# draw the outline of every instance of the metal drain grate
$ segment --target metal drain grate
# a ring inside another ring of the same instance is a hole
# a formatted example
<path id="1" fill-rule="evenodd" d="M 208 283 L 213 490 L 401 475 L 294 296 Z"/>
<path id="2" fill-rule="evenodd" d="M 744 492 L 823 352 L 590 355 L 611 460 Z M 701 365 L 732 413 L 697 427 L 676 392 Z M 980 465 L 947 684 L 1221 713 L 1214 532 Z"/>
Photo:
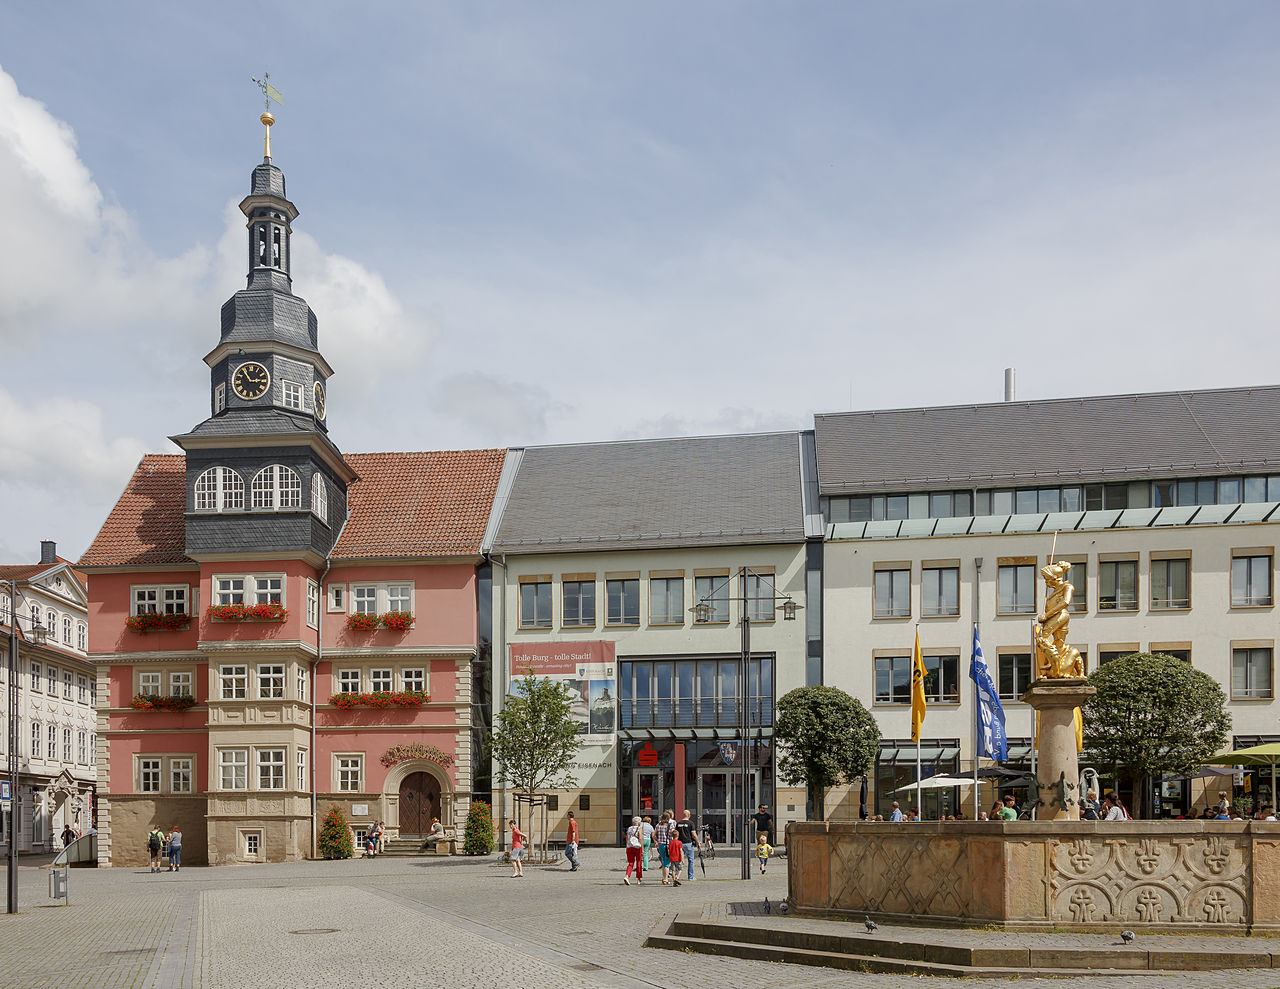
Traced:
<path id="1" fill-rule="evenodd" d="M 314 935 L 338 933 L 340 929 L 326 928 L 320 929 L 303 929 L 290 931 L 289 934 L 302 935 Z"/>
<path id="2" fill-rule="evenodd" d="M 568 966 L 572 969 L 585 972 L 596 971 L 602 970 L 602 966 L 597 965 L 593 963 L 586 962 L 575 964 Z"/>

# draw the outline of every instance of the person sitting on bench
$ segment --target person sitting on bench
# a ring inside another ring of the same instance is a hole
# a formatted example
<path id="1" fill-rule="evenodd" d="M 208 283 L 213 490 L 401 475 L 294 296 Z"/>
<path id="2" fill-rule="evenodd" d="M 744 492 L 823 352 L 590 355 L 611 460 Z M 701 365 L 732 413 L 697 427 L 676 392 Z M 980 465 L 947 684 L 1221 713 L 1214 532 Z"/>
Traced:
<path id="1" fill-rule="evenodd" d="M 440 842 L 449 840 L 438 818 L 432 818 L 429 832 L 424 841 L 422 846 L 424 849 L 431 845 L 436 845 Z"/>

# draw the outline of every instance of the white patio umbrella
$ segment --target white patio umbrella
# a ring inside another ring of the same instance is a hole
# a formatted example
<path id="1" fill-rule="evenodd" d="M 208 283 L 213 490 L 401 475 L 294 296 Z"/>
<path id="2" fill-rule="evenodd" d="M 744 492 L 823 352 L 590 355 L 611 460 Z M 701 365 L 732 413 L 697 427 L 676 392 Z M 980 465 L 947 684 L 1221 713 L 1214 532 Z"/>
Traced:
<path id="1" fill-rule="evenodd" d="M 936 789 L 963 786 L 973 786 L 975 782 L 972 778 L 943 775 L 939 775 L 922 780 L 918 784 L 913 782 L 894 791 L 896 793 L 914 792 L 917 788 L 924 789 Z"/>

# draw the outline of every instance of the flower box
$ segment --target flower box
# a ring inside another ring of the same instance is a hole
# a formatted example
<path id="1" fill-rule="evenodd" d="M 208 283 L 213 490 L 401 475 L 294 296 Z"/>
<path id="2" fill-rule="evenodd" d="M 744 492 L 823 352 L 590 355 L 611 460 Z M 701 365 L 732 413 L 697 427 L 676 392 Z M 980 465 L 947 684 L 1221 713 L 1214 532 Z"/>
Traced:
<path id="1" fill-rule="evenodd" d="M 143 633 L 153 630 L 179 630 L 189 628 L 192 619 L 187 613 L 143 613 L 129 617 L 126 621 L 127 628 L 133 631 Z"/>
<path id="2" fill-rule="evenodd" d="M 378 709 L 419 707 L 430 699 L 426 691 L 377 691 L 368 693 L 341 692 L 330 696 L 329 703 L 342 710 L 350 710 L 360 705 Z"/>
<path id="3" fill-rule="evenodd" d="M 187 694 L 181 694 L 174 696 L 146 695 L 141 694 L 133 696 L 130 706 L 136 710 L 166 710 L 178 712 L 183 712 L 191 708 L 196 702 L 194 696 Z"/>
<path id="4" fill-rule="evenodd" d="M 399 611 L 393 611 L 380 615 L 359 612 L 348 614 L 346 620 L 345 626 L 348 630 L 363 631 L 371 631 L 379 629 L 383 629 L 400 632 L 404 632 L 410 629 L 415 621 L 412 613 Z"/>
<path id="5" fill-rule="evenodd" d="M 213 605 L 208 608 L 207 614 L 210 619 L 218 621 L 269 621 L 284 622 L 288 617 L 288 610 L 276 603 L 250 605 L 241 604 L 221 605 Z"/>

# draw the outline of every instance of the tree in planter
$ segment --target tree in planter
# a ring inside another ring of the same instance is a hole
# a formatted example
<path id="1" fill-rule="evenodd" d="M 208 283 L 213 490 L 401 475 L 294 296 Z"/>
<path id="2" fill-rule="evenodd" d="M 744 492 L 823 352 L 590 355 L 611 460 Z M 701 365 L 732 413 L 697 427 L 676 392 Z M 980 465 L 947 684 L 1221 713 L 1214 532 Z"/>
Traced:
<path id="1" fill-rule="evenodd" d="M 489 804 L 482 801 L 472 801 L 466 821 L 463 852 L 468 855 L 486 855 L 492 853 L 494 846 L 494 834 L 492 812 Z"/>
<path id="2" fill-rule="evenodd" d="M 579 749 L 579 723 L 571 716 L 571 696 L 568 686 L 562 681 L 535 676 L 530 672 L 513 682 L 513 692 L 508 694 L 496 718 L 490 746 L 498 765 L 499 779 L 531 797 L 537 789 L 570 786 L 568 770 Z"/>
<path id="3" fill-rule="evenodd" d="M 1163 654 L 1134 653 L 1101 665 L 1087 680 L 1098 692 L 1087 700 L 1083 710 L 1085 746 L 1098 765 L 1115 767 L 1116 777 L 1133 781 L 1133 817 L 1139 816 L 1146 802 L 1149 777 L 1164 773 L 1186 775 L 1223 748 L 1232 724 L 1231 715 L 1224 710 L 1225 694 L 1216 680 L 1181 659 Z"/>
<path id="4" fill-rule="evenodd" d="M 822 685 L 793 689 L 779 700 L 774 732 L 778 742 L 777 775 L 787 785 L 805 785 L 809 791 L 807 818 L 822 820 L 825 812 L 825 789 L 848 782 L 866 773 L 875 760 L 880 734 L 875 719 L 859 701 L 837 688 Z"/>
<path id="5" fill-rule="evenodd" d="M 319 851 L 327 859 L 347 859 L 355 855 L 351 832 L 345 815 L 339 806 L 333 804 L 324 819 L 317 843 Z"/>

